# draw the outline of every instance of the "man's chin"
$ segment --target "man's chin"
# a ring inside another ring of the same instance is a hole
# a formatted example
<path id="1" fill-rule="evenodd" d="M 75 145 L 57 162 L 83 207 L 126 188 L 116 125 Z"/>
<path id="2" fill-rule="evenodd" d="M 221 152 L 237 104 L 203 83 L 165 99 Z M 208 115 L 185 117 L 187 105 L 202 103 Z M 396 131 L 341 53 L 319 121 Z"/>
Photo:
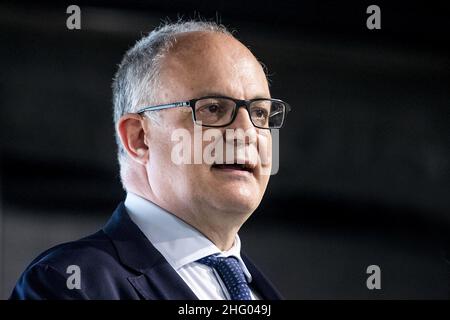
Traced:
<path id="1" fill-rule="evenodd" d="M 246 195 L 236 191 L 228 192 L 224 192 L 221 196 L 220 203 L 218 207 L 221 207 L 225 211 L 234 212 L 238 214 L 251 214 L 258 206 L 260 201 L 254 199 L 255 194 L 251 195 Z"/>

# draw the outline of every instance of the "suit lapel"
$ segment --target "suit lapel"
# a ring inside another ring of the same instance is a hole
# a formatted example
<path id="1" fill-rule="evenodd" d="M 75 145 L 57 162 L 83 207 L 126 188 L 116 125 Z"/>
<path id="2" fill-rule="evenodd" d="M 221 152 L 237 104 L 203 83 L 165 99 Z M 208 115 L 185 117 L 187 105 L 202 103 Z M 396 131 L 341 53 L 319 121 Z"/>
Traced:
<path id="1" fill-rule="evenodd" d="M 129 277 L 128 280 L 144 299 L 149 300 L 196 300 L 198 299 L 192 291 L 167 262 L 155 266 L 146 272 L 146 273 L 136 277 Z"/>
<path id="2" fill-rule="evenodd" d="M 128 281 L 144 299 L 190 300 L 197 300 L 196 296 L 184 281 L 170 265 L 156 248 L 150 242 L 136 225 L 132 222 L 127 213 L 123 203 L 121 203 L 118 207 L 109 221 L 103 229 L 113 243 L 117 251 L 121 263 L 132 269 L 138 273 L 136 276 L 128 277 Z"/>

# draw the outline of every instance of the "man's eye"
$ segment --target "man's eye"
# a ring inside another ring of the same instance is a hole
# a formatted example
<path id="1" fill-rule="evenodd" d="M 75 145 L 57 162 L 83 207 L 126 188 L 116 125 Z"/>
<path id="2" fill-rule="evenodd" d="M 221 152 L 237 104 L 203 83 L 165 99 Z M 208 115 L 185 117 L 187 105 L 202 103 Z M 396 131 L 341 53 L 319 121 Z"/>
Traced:
<path id="1" fill-rule="evenodd" d="M 252 115 L 257 118 L 265 118 L 267 117 L 267 113 L 265 109 L 255 109 L 254 111 L 253 109 L 253 113 Z"/>
<path id="2" fill-rule="evenodd" d="M 217 103 L 212 103 L 210 104 L 204 105 L 197 110 L 197 112 L 204 113 L 202 114 L 217 115 L 224 112 L 224 107 Z"/>
<path id="3" fill-rule="evenodd" d="M 214 113 L 218 112 L 220 107 L 216 104 L 212 104 L 206 107 L 207 111 L 211 112 L 209 113 Z"/>

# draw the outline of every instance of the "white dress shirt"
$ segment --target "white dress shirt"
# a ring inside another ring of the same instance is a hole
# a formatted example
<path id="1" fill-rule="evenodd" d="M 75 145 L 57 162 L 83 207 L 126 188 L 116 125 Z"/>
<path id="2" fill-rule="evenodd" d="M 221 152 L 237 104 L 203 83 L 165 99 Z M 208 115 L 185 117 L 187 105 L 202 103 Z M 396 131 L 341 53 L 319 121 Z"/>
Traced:
<path id="1" fill-rule="evenodd" d="M 221 252 L 212 242 L 196 229 L 174 215 L 153 203 L 133 193 L 129 192 L 126 197 L 125 204 L 126 209 L 131 219 L 139 228 L 152 244 L 164 257 L 200 300 L 229 300 L 230 296 L 225 286 L 217 272 L 212 268 L 195 261 L 211 254 L 217 254 L 221 257 L 233 256 L 237 258 L 249 284 L 253 279 L 240 255 L 241 242 L 238 234 L 231 249 L 227 251 Z M 260 299 L 256 293 L 252 291 L 251 294 L 253 300 Z"/>

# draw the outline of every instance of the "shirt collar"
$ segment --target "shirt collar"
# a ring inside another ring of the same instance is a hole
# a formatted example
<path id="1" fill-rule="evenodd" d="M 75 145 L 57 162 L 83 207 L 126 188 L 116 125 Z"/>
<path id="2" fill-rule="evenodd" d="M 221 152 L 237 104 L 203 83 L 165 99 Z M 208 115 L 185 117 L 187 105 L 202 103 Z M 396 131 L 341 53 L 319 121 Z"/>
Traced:
<path id="1" fill-rule="evenodd" d="M 164 257 L 175 270 L 178 270 L 185 265 L 212 254 L 218 254 L 222 257 L 233 256 L 237 258 L 249 283 L 252 281 L 252 277 L 240 255 L 241 243 L 239 236 L 236 234 L 234 243 L 230 250 L 222 252 L 207 238 L 199 231 L 171 213 L 151 202 L 129 191 L 124 204 L 131 219 L 139 228 L 147 238 Z"/>

